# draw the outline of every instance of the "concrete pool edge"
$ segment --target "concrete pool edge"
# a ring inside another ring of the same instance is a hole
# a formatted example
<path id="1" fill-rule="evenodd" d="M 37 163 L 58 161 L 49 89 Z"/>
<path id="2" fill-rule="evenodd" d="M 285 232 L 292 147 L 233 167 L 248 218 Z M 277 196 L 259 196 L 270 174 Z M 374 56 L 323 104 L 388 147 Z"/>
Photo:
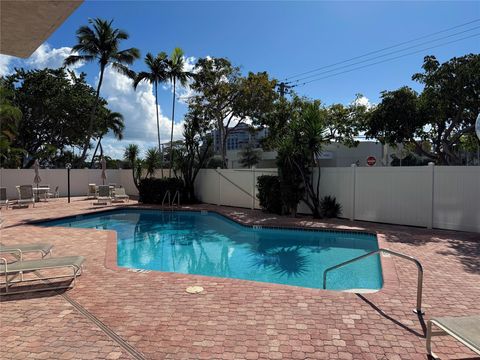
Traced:
<path id="1" fill-rule="evenodd" d="M 202 213 L 204 211 L 216 214 L 244 227 L 260 229 L 279 229 L 316 232 L 330 232 L 354 234 L 359 234 L 377 236 L 378 232 L 376 232 L 365 230 L 351 230 L 340 228 L 333 226 L 330 228 L 319 228 L 304 226 L 286 226 L 254 224 L 243 222 L 236 218 L 215 209 L 200 209 L 187 206 L 173 209 L 159 206 L 140 205 L 136 204 L 130 205 L 125 204 L 125 205 L 105 208 L 86 212 L 79 214 L 53 218 L 46 218 L 38 220 L 27 221 L 25 224 L 30 225 L 39 225 L 50 222 L 67 220 L 68 219 L 78 219 L 79 217 L 124 210 L 140 210 L 163 211 L 196 212 Z"/>

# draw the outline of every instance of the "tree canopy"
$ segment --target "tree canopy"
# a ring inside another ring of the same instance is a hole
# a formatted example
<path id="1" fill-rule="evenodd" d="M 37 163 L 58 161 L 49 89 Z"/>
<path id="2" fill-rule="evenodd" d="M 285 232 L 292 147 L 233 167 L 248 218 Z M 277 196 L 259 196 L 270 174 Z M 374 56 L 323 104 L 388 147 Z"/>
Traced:
<path id="1" fill-rule="evenodd" d="M 191 87 L 195 94 L 189 101 L 189 106 L 196 109 L 195 111 L 212 124 L 219 133 L 220 143 L 220 152 L 224 167 L 226 167 L 226 141 L 231 129 L 247 120 L 258 123 L 265 113 L 270 112 L 274 101 L 278 96 L 275 90 L 276 81 L 270 78 L 266 72 L 250 73 L 246 76 L 242 76 L 238 67 L 233 66 L 229 60 L 222 58 L 199 59 L 193 71 L 195 75 Z"/>
<path id="2" fill-rule="evenodd" d="M 423 72 L 414 74 L 412 79 L 424 84 L 424 90 L 419 94 L 410 88 L 405 87 L 392 91 L 384 91 L 381 96 L 381 102 L 371 113 L 366 122 L 366 136 L 378 138 L 381 142 L 394 145 L 400 143 L 412 143 L 418 153 L 434 161 L 438 164 L 449 165 L 459 164 L 461 160 L 458 151 L 466 140 L 474 137 L 476 117 L 480 110 L 480 54 L 470 54 L 459 58 L 455 57 L 441 65 L 434 56 L 424 57 Z M 428 148 L 422 145 L 427 141 L 432 146 Z"/>
<path id="3" fill-rule="evenodd" d="M 24 150 L 16 159 L 9 157 L 4 161 L 13 166 L 12 162 L 17 162 L 16 166 L 25 167 L 30 167 L 37 157 L 44 166 L 54 166 L 66 153 L 82 146 L 89 126 L 89 119 L 85 116 L 90 110 L 95 100 L 95 90 L 87 84 L 84 72 L 78 76 L 73 72 L 62 68 L 58 69 L 29 70 L 16 69 L 15 73 L 3 79 L 2 83 L 8 94 L 5 98 L 22 114 L 17 124 L 17 134 L 11 141 L 10 147 Z M 92 130 L 92 137 L 97 138 L 112 130 L 117 137 L 121 138 L 124 127 L 124 122 L 121 114 L 110 111 L 107 107 L 107 102 L 99 97 L 99 106 Z"/>

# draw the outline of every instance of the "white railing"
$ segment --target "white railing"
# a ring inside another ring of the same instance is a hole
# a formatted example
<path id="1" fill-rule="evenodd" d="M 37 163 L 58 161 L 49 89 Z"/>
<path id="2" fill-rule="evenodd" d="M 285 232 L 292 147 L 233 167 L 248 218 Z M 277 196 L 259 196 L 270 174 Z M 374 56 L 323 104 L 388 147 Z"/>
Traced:
<path id="1" fill-rule="evenodd" d="M 380 249 L 373 251 L 351 259 L 335 265 L 328 268 L 323 272 L 323 289 L 327 289 L 327 274 L 332 271 L 337 269 L 348 265 L 355 262 L 374 255 L 383 253 L 402 258 L 409 261 L 414 263 L 417 268 L 417 288 L 416 307 L 414 312 L 420 315 L 424 315 L 422 308 L 423 277 L 424 272 L 422 266 L 419 260 L 414 257 L 398 252 L 387 249 Z"/>

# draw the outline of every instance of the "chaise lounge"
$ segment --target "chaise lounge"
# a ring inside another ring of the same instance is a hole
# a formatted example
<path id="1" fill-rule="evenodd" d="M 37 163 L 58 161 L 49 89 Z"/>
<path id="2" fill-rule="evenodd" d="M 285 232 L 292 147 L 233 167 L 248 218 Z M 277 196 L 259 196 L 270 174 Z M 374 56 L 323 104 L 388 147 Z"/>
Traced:
<path id="1" fill-rule="evenodd" d="M 76 277 L 81 275 L 85 258 L 82 256 L 70 256 L 54 258 L 31 260 L 24 260 L 20 257 L 23 255 L 19 253 L 20 260 L 9 263 L 4 257 L 0 258 L 0 275 L 4 276 L 5 282 L 0 284 L 4 287 L 4 291 L 0 292 L 0 295 L 7 295 L 39 291 L 63 289 L 74 287 L 75 283 Z M 38 273 L 36 278 L 30 279 L 24 279 L 24 273 L 42 270 L 60 269 L 65 268 L 72 270 L 71 274 L 48 276 L 45 277 Z M 12 289 L 12 285 L 19 284 L 24 284 L 33 281 L 43 281 L 50 286 L 34 289 Z M 73 281 L 67 285 L 60 285 L 50 282 L 50 280 L 64 278 L 72 279 Z"/>
<path id="2" fill-rule="evenodd" d="M 95 205 L 104 204 L 106 205 L 111 204 L 112 200 L 111 194 L 110 193 L 110 189 L 109 185 L 101 185 L 98 187 L 98 191 L 97 202 L 93 204 Z"/>
<path id="3" fill-rule="evenodd" d="M 7 198 L 6 188 L 4 187 L 0 187 L 0 208 L 4 206 L 5 206 L 7 209 L 9 205 L 9 201 Z"/>
<path id="4" fill-rule="evenodd" d="M 129 199 L 129 196 L 126 194 L 125 189 L 126 188 L 120 187 L 116 187 L 114 191 L 114 200 L 117 201 L 122 201 L 126 200 L 128 203 Z"/>
<path id="5" fill-rule="evenodd" d="M 475 316 L 457 317 L 450 317 L 434 318 L 428 321 L 427 326 L 427 336 L 426 343 L 427 353 L 435 359 L 439 358 L 431 351 L 431 340 L 432 336 L 450 335 L 465 345 L 477 354 L 480 355 L 480 315 L 473 315 Z M 442 330 L 433 332 L 432 330 L 432 326 L 434 325 Z"/>
<path id="6" fill-rule="evenodd" d="M 22 253 L 35 253 L 37 252 L 41 254 L 42 258 L 50 254 L 50 256 L 53 248 L 53 245 L 45 243 L 25 244 L 17 244 L 8 246 L 0 243 L 0 253 L 9 253 L 14 255 L 19 254 L 19 256 L 23 258 Z"/>
<path id="7" fill-rule="evenodd" d="M 17 186 L 18 195 L 19 195 L 18 199 L 16 202 L 17 205 L 22 206 L 27 205 L 27 208 L 31 203 L 35 208 L 35 199 L 33 191 L 33 186 L 31 185 L 20 185 L 22 186 Z"/>

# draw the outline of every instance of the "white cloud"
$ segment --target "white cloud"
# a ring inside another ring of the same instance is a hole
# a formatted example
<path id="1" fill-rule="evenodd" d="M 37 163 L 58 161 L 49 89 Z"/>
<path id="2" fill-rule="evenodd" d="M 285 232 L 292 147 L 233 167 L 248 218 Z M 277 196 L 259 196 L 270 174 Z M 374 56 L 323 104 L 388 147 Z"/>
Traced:
<path id="1" fill-rule="evenodd" d="M 48 43 L 43 43 L 25 62 L 32 68 L 38 69 L 49 68 L 58 68 L 63 66 L 63 62 L 65 58 L 72 54 L 71 51 L 71 47 L 52 48 Z M 68 67 L 71 69 L 76 69 L 84 65 L 83 61 Z"/>
<path id="2" fill-rule="evenodd" d="M 0 76 L 5 76 L 11 74 L 12 70 L 10 66 L 13 61 L 17 59 L 11 56 L 5 55 L 0 55 Z"/>
<path id="3" fill-rule="evenodd" d="M 368 109 L 369 109 L 374 106 L 367 97 L 363 96 L 359 96 L 361 97 L 357 97 L 352 103 L 354 105 L 360 106 L 364 106 Z"/>
<path id="4" fill-rule="evenodd" d="M 21 59 L 6 55 L 0 55 L 0 76 L 3 76 L 11 74 L 13 70 L 13 66 L 22 67 L 29 69 L 60 68 L 59 67 L 63 66 L 63 60 L 71 54 L 71 47 L 52 48 L 48 43 L 43 43 L 28 59 Z M 74 71 L 84 65 L 83 61 L 68 67 Z"/>
<path id="5" fill-rule="evenodd" d="M 124 139 L 120 142 L 116 140 L 109 139 L 104 143 L 108 145 L 105 151 L 107 155 L 114 157 L 122 157 L 124 147 L 130 143 L 135 143 L 139 145 L 142 150 L 157 145 L 157 131 L 155 105 L 155 98 L 153 94 L 153 89 L 151 84 L 144 82 L 140 83 L 135 91 L 133 88 L 131 79 L 117 72 L 108 66 L 105 73 L 100 95 L 107 100 L 109 108 L 113 111 L 120 112 L 124 117 L 125 124 Z M 171 120 L 161 112 L 162 110 L 159 105 L 160 135 L 162 144 L 170 140 Z M 183 120 L 174 124 L 174 140 L 182 139 L 183 125 Z"/>

